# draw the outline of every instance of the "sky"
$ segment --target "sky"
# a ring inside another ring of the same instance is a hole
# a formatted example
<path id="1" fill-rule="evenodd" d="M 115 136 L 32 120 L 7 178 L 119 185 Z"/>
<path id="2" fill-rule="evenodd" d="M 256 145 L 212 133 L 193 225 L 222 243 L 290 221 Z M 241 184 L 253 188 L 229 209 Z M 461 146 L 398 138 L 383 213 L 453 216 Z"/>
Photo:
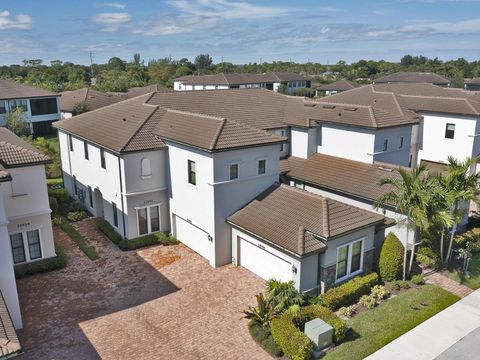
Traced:
<path id="1" fill-rule="evenodd" d="M 89 65 L 91 50 L 94 62 L 102 63 L 114 56 L 130 61 L 136 52 L 146 61 L 170 56 L 176 60 L 185 57 L 193 60 L 199 53 L 209 53 L 215 62 L 227 61 L 235 64 L 265 61 L 319 62 L 323 64 L 333 64 L 341 60 L 352 62 L 362 59 L 397 61 L 405 54 L 420 55 L 448 60 L 462 57 L 468 60 L 480 60 L 480 0 L 386 0 L 380 1 L 358 0 L 330 1 L 318 0 L 133 0 L 129 1 L 49 0 L 0 0 L 0 65 L 20 64 L 23 59 L 43 59 L 47 64 L 53 59 Z"/>

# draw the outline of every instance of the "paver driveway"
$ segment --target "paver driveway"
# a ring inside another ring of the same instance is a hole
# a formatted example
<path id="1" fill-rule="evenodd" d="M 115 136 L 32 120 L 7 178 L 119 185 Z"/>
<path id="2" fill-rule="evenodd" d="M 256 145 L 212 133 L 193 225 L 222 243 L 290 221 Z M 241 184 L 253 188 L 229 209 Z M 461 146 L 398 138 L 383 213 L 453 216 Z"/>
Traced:
<path id="1" fill-rule="evenodd" d="M 264 289 L 264 281 L 242 268 L 227 266 L 214 269 L 201 257 L 183 245 L 153 247 L 138 251 L 122 252 L 96 231 L 92 219 L 77 223 L 82 233 L 87 234 L 102 258 L 93 262 L 84 256 L 61 230 L 54 229 L 56 239 L 64 246 L 70 258 L 68 268 L 51 273 L 38 275 L 18 280 L 18 287 L 25 327 L 19 334 L 26 353 L 23 359 L 269 359 L 268 355 L 250 338 L 245 319 L 241 319 L 241 311 L 254 302 L 254 295 Z"/>

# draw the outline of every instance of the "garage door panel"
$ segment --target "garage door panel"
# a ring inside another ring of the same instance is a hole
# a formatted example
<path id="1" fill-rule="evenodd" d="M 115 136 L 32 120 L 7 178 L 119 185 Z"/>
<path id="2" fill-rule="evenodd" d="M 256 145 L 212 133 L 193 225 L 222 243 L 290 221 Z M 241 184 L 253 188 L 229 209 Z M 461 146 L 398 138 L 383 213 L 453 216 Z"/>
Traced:
<path id="1" fill-rule="evenodd" d="M 282 281 L 288 281 L 292 280 L 292 264 L 289 262 L 246 240 L 242 238 L 239 238 L 240 265 L 256 274 L 263 279 L 268 280 L 272 278 Z"/>
<path id="2" fill-rule="evenodd" d="M 190 248 L 204 257 L 210 260 L 210 249 L 211 243 L 208 238 L 208 234 L 202 230 L 188 222 L 176 216 L 176 235 L 177 239 Z"/>

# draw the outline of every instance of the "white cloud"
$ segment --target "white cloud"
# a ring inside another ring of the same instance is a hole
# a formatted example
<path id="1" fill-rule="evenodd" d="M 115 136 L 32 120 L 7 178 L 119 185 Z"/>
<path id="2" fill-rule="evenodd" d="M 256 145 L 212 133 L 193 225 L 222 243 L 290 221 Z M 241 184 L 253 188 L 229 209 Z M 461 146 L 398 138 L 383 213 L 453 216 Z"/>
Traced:
<path id="1" fill-rule="evenodd" d="M 109 32 L 113 32 L 117 31 L 129 23 L 131 19 L 131 15 L 126 12 L 116 12 L 112 13 L 102 13 L 95 15 L 92 19 L 93 22 L 100 26 L 101 31 Z"/>
<path id="2" fill-rule="evenodd" d="M 101 3 L 95 3 L 94 6 L 97 7 L 108 7 L 117 9 L 121 10 L 125 9 L 127 5 L 122 3 L 108 2 L 103 2 Z"/>
<path id="3" fill-rule="evenodd" d="M 0 30 L 10 29 L 14 29 L 27 30 L 31 29 L 33 24 L 33 20 L 30 15 L 22 14 L 12 16 L 9 11 L 5 10 L 0 12 Z"/>

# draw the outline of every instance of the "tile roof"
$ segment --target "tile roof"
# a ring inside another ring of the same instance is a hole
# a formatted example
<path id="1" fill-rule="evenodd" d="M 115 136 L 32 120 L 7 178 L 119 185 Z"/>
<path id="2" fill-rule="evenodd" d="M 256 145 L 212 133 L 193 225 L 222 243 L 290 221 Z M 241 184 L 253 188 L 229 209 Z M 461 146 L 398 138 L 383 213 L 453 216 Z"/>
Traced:
<path id="1" fill-rule="evenodd" d="M 444 77 L 434 73 L 426 72 L 397 72 L 392 74 L 375 79 L 375 83 L 422 83 L 439 84 L 446 85 L 450 84 L 450 80 L 449 80 Z"/>
<path id="2" fill-rule="evenodd" d="M 309 80 L 308 78 L 301 75 L 289 72 L 275 72 L 271 73 L 223 73 L 208 75 L 192 75 L 184 76 L 174 79 L 174 81 L 180 81 L 185 84 L 208 85 L 237 85 L 259 83 L 287 82 L 290 81 Z"/>
<path id="3" fill-rule="evenodd" d="M 379 186 L 380 180 L 387 177 L 400 178 L 398 172 L 394 171 L 394 167 L 375 164 L 368 164 L 337 157 L 321 154 L 315 154 L 308 159 L 301 162 L 290 163 L 291 170 L 286 174 L 290 178 L 298 180 L 323 188 L 358 198 L 373 202 L 382 195 L 394 189 L 389 186 Z"/>
<path id="4" fill-rule="evenodd" d="M 45 90 L 23 84 L 10 80 L 0 79 L 0 99 L 4 100 L 9 99 L 18 99 L 27 98 L 44 97 L 59 96 L 59 94 Z"/>
<path id="5" fill-rule="evenodd" d="M 243 208 L 229 217 L 227 221 L 232 224 L 300 256 L 306 254 L 317 251 L 325 251 L 329 239 L 340 236 L 364 227 L 381 223 L 385 220 L 384 216 L 289 186 L 276 184 L 258 196 Z"/>
<path id="6" fill-rule="evenodd" d="M 37 149 L 16 135 L 6 128 L 0 127 L 0 164 L 5 168 L 44 164 L 50 162 L 50 158 L 42 153 Z"/>
<path id="7" fill-rule="evenodd" d="M 11 175 L 11 174 L 3 170 L 0 170 L 0 182 L 7 182 L 12 180 Z"/>
<path id="8" fill-rule="evenodd" d="M 363 85 L 344 79 L 342 79 L 329 84 L 322 84 L 316 87 L 317 90 L 324 91 L 344 91 L 356 88 L 361 86 Z"/>
<path id="9" fill-rule="evenodd" d="M 125 98 L 130 98 L 154 92 L 172 92 L 173 90 L 158 84 L 151 84 L 141 87 L 137 87 L 129 88 L 127 92 L 123 94 L 127 97 Z"/>
<path id="10" fill-rule="evenodd" d="M 16 333 L 11 319 L 2 294 L 0 290 L 0 359 L 9 358 L 21 354 L 22 350 L 19 340 Z"/>
<path id="11" fill-rule="evenodd" d="M 77 90 L 69 91 L 65 91 L 61 93 L 60 103 L 60 107 L 61 111 L 68 112 L 73 112 L 75 105 L 80 102 L 86 102 L 88 110 L 89 111 L 95 110 L 114 103 L 124 100 L 124 99 L 121 95 L 114 93 L 107 93 L 88 88 L 85 87 Z"/>
<path id="12" fill-rule="evenodd" d="M 475 77 L 477 78 L 467 79 L 464 81 L 466 85 L 467 84 L 476 85 L 480 85 L 480 77 Z"/>

